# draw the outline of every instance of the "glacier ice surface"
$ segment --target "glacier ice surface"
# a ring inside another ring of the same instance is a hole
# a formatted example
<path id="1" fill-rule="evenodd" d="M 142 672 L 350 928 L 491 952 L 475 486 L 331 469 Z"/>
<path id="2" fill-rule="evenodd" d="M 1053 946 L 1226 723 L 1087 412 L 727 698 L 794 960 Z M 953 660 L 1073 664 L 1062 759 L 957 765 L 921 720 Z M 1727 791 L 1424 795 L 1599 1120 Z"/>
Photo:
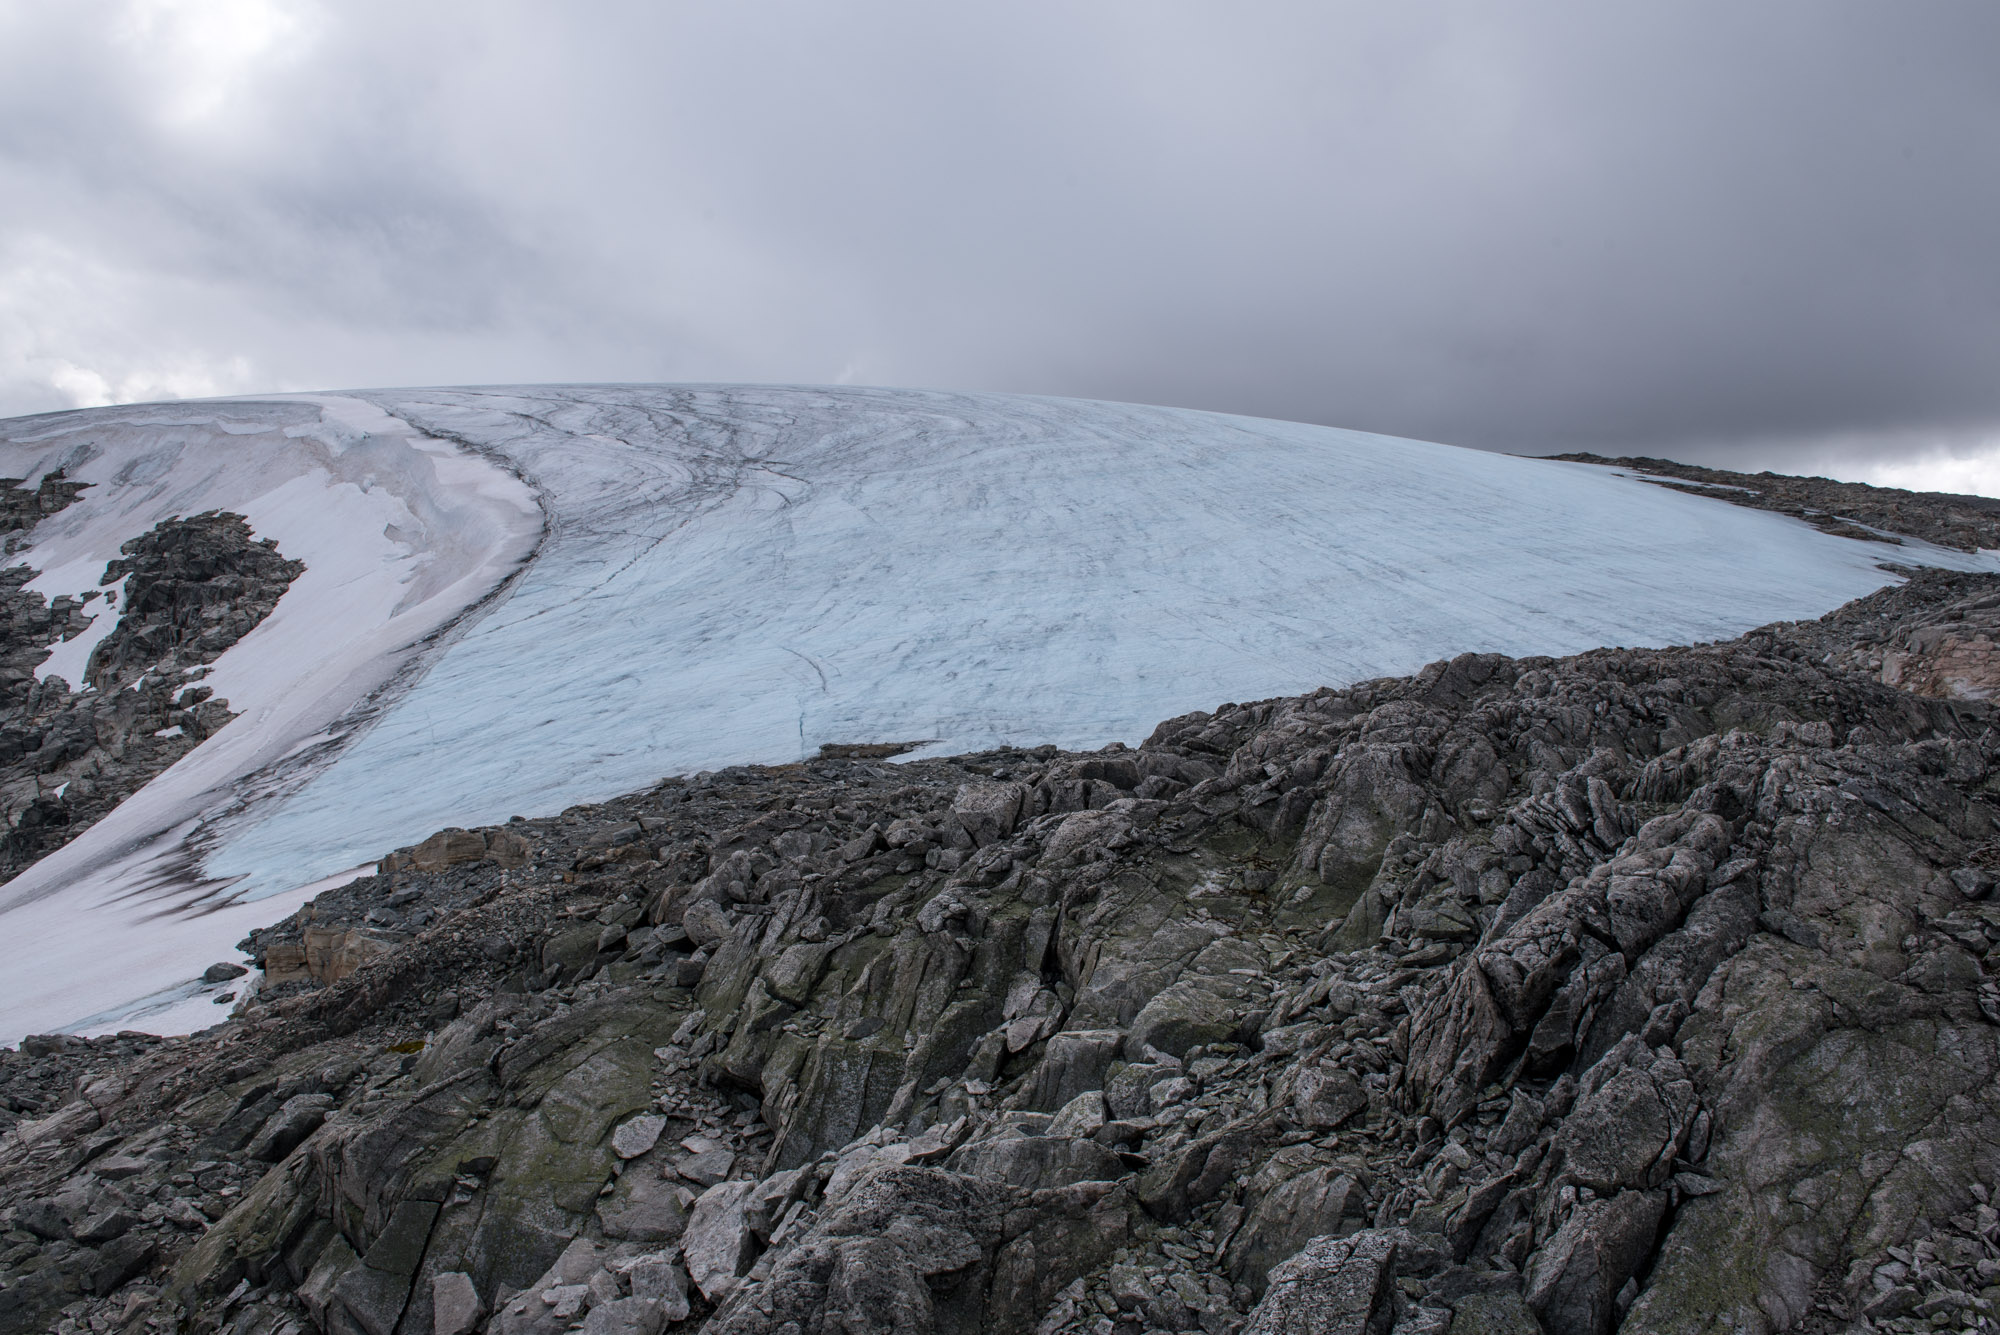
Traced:
<path id="1" fill-rule="evenodd" d="M 345 483 L 322 454 L 289 474 L 300 500 L 251 515 L 292 556 L 364 566 L 378 579 L 348 606 L 321 594 L 317 636 L 285 603 L 232 657 L 261 637 L 264 650 L 218 668 L 258 706 L 141 794 L 179 820 L 126 822 L 177 848 L 193 834 L 206 874 L 241 901 L 295 890 L 450 824 L 484 824 L 626 792 L 673 773 L 810 756 L 822 743 L 928 739 L 937 753 L 1000 745 L 1137 743 L 1158 720 L 1193 709 L 1406 671 L 1465 650 L 1548 654 L 1727 637 L 1774 619 L 1816 615 L 1893 580 L 1882 559 L 1993 569 L 1994 557 L 1836 539 L 1789 518 L 1671 491 L 1613 471 L 1300 424 L 1143 406 L 1012 396 L 849 388 L 690 386 L 553 386 L 383 391 L 61 415 L 0 425 L 10 456 L 31 421 L 45 434 L 87 420 L 101 449 L 154 456 L 121 440 L 151 413 L 236 421 L 179 451 L 154 481 L 192 508 L 241 508 L 212 455 L 327 437 L 414 468 L 382 506 L 450 510 L 453 520 L 325 511 L 316 530 L 297 511 Z M 379 702 L 346 745 L 309 745 L 336 721 L 326 710 L 284 712 L 297 656 L 352 633 L 340 700 Z M 548 520 L 533 559 L 478 616 L 421 651 L 382 633 L 400 605 L 379 584 L 385 573 L 440 622 L 496 588 L 522 549 L 528 486 Z M 117 898 L 164 864 L 106 864 L 104 839 L 89 893 L 75 874 L 92 850 L 45 871 L 35 891 Z M 38 587 L 75 592 L 110 553 L 57 548 L 37 537 Z M 231 806 L 212 775 L 177 772 L 241 729 Z M 245 778 L 301 743 L 312 762 L 245 794 Z M 35 1008 L 52 1023 L 113 1009 L 68 999 Z M 146 974 L 161 992 L 209 961 Z M 27 999 L 0 981 L 0 1017 Z"/>

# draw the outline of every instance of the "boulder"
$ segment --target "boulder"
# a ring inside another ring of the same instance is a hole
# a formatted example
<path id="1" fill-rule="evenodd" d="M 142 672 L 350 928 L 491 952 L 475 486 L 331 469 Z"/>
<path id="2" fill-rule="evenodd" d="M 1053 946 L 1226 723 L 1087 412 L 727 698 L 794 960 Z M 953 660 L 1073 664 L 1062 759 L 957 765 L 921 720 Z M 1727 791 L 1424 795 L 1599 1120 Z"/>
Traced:
<path id="1" fill-rule="evenodd" d="M 417 845 L 409 854 L 413 870 L 426 873 L 440 871 L 452 865 L 483 860 L 487 851 L 486 839 L 477 832 L 460 829 L 446 829 L 434 834 Z"/>
<path id="2" fill-rule="evenodd" d="M 1630 1036 L 1601 1058 L 1579 1082 L 1579 1098 L 1555 1140 L 1569 1174 L 1581 1184 L 1606 1195 L 1623 1189 L 1663 1186 L 1700 1110 L 1698 1096 L 1684 1068 L 1670 1053 L 1650 1051 L 1637 1036 Z"/>
<path id="3" fill-rule="evenodd" d="M 1024 784 L 1013 783 L 976 783 L 961 786 L 954 797 L 953 817 L 978 846 L 983 847 L 994 843 L 1012 834 L 1023 810 L 1028 791 Z"/>
<path id="4" fill-rule="evenodd" d="M 597 1247 L 586 1238 L 578 1237 L 570 1241 L 553 1263 L 524 1289 L 499 1306 L 488 1326 L 489 1335 L 560 1335 L 571 1326 L 571 1318 L 579 1312 L 589 1292 L 587 1281 L 601 1269 Z"/>
<path id="5" fill-rule="evenodd" d="M 826 962 L 834 948 L 830 943 L 798 943 L 787 947 L 765 966 L 762 977 L 769 994 L 781 1001 L 799 1006 L 806 1002 L 824 970 Z"/>
<path id="6" fill-rule="evenodd" d="M 1111 1118 L 1130 1119 L 1148 1116 L 1156 1110 L 1151 1091 L 1156 1087 L 1180 1076 L 1183 1068 L 1177 1063 L 1130 1062 L 1115 1065 L 1110 1071 L 1102 1092 Z"/>
<path id="7" fill-rule="evenodd" d="M 485 1311 L 470 1277 L 464 1273 L 454 1271 L 435 1274 L 432 1280 L 432 1335 L 473 1335 Z"/>
<path id="8" fill-rule="evenodd" d="M 1093 1140 L 1042 1135 L 1005 1137 L 961 1146 L 945 1163 L 953 1171 L 1031 1189 L 1061 1187 L 1088 1181 L 1111 1181 L 1127 1172 L 1115 1154 Z"/>
<path id="9" fill-rule="evenodd" d="M 1502 1291 L 1473 1293 L 1451 1300 L 1453 1314 L 1448 1335 L 1545 1335 L 1542 1326 L 1518 1292 Z"/>
<path id="10" fill-rule="evenodd" d="M 686 1226 L 687 1214 L 679 1199 L 680 1188 L 643 1165 L 634 1165 L 619 1178 L 610 1194 L 599 1199 L 595 1209 L 605 1236 L 622 1241 L 649 1243 L 668 1241 L 681 1236 Z"/>
<path id="11" fill-rule="evenodd" d="M 728 1179 L 735 1168 L 737 1155 L 725 1146 L 719 1146 L 702 1152 L 688 1155 L 675 1161 L 672 1167 L 678 1176 L 704 1189 Z"/>
<path id="12" fill-rule="evenodd" d="M 110 1154 L 91 1163 L 92 1172 L 98 1177 L 106 1181 L 119 1181 L 144 1172 L 153 1165 L 147 1160 L 131 1154 Z"/>
<path id="13" fill-rule="evenodd" d="M 1266 1117 L 1252 1117 L 1233 1122 L 1183 1145 L 1154 1164 L 1140 1179 L 1137 1193 L 1146 1210 L 1157 1219 L 1184 1220 L 1191 1211 L 1233 1189 L 1245 1169 L 1276 1134 Z"/>
<path id="14" fill-rule="evenodd" d="M 1371 1230 L 1348 1238 L 1321 1237 L 1270 1271 L 1268 1291 L 1251 1313 L 1244 1335 L 1370 1335 L 1392 1323 L 1380 1319 L 1380 1309 L 1393 1306 L 1395 1237 L 1387 1231 Z"/>
<path id="15" fill-rule="evenodd" d="M 264 963 L 265 984 L 273 987 L 295 983 L 312 981 L 304 942 L 276 942 L 265 948 Z"/>
<path id="16" fill-rule="evenodd" d="M 694 1204 L 682 1240 L 682 1250 L 689 1277 L 702 1294 L 712 1302 L 728 1295 L 753 1258 L 756 1242 L 746 1211 L 757 1184 L 747 1179 L 718 1183 L 704 1191 Z"/>
<path id="17" fill-rule="evenodd" d="M 56 1241 L 71 1238 L 72 1225 L 66 1213 L 55 1199 L 41 1198 L 24 1202 L 12 1208 L 12 1227 L 28 1232 L 46 1241 Z"/>
<path id="18" fill-rule="evenodd" d="M 485 858 L 503 868 L 516 868 L 526 865 L 532 855 L 532 846 L 526 838 L 505 830 L 495 830 L 485 836 Z"/>
<path id="19" fill-rule="evenodd" d="M 909 1161 L 913 1148 L 906 1142 L 880 1147 L 864 1142 L 852 1146 L 839 1155 L 823 1189 L 824 1202 L 836 1205 L 856 1186 L 874 1173 Z"/>
<path id="20" fill-rule="evenodd" d="M 1109 1183 L 1034 1193 L 937 1169 L 904 1165 L 873 1174 L 780 1258 L 763 1285 L 735 1296 L 709 1320 L 708 1335 L 770 1335 L 789 1330 L 869 1335 L 941 1331 L 1027 1335 L 1064 1285 L 1098 1264 L 1128 1237 L 1130 1198 Z"/>
<path id="21" fill-rule="evenodd" d="M 1103 1088 L 1106 1074 L 1125 1037 L 1123 1032 L 1113 1029 L 1059 1031 L 1048 1038 L 1043 1055 L 1023 1093 L 1021 1106 L 1046 1111 L 1059 1109 L 1082 1093 Z"/>
<path id="22" fill-rule="evenodd" d="M 88 1100 L 78 1099 L 67 1104 L 53 1113 L 38 1119 L 20 1122 L 12 1132 L 18 1144 L 27 1147 L 65 1143 L 99 1127 L 103 1123 L 99 1112 Z"/>
<path id="23" fill-rule="evenodd" d="M 543 943 L 539 957 L 545 971 L 563 980 L 573 980 L 587 973 L 597 961 L 599 952 L 598 943 L 603 930 L 595 924 L 584 923 L 570 926 L 558 931 Z"/>
<path id="24" fill-rule="evenodd" d="M 1603 1335 L 1612 1329 L 1617 1313 L 1614 1304 L 1620 1290 L 1652 1253 L 1667 1205 L 1666 1191 L 1621 1191 L 1616 1196 L 1581 1203 L 1530 1261 L 1526 1296 L 1549 1335 Z"/>
<path id="25" fill-rule="evenodd" d="M 1294 1090 L 1292 1108 L 1300 1125 L 1316 1130 L 1333 1130 L 1368 1107 L 1368 1096 L 1358 1080 L 1350 1073 L 1333 1066 L 1317 1063 L 1301 1072 Z"/>
<path id="26" fill-rule="evenodd" d="M 349 977 L 365 963 L 394 949 L 396 942 L 368 930 L 310 924 L 304 930 L 301 948 L 306 975 L 314 983 L 328 985 Z M 267 981 L 278 982 L 286 979 L 267 977 Z"/>
<path id="27" fill-rule="evenodd" d="M 1391 1328 L 1406 1329 L 1397 1318 L 1425 1310 L 1412 1308 L 1394 1283 L 1398 1277 L 1432 1274 L 1450 1261 L 1437 1240 L 1401 1228 L 1366 1229 L 1346 1237 L 1320 1237 L 1270 1271 L 1268 1289 L 1251 1314 L 1244 1335 L 1371 1335 Z M 1408 1329 L 1443 1331 L 1435 1315 L 1409 1323 Z"/>
<path id="28" fill-rule="evenodd" d="M 1314 1238 L 1325 1236 L 1358 1229 L 1365 1204 L 1361 1190 L 1351 1177 L 1330 1166 L 1322 1166 L 1294 1175 L 1259 1197 L 1228 1246 L 1224 1261 L 1232 1275 L 1261 1293 L 1274 1266 L 1302 1250 Z"/>
<path id="29" fill-rule="evenodd" d="M 137 1215 L 126 1209 L 114 1206 L 89 1215 L 75 1226 L 72 1236 L 78 1242 L 93 1245 L 100 1244 L 121 1236 L 141 1222 Z"/>
<path id="30" fill-rule="evenodd" d="M 1107 810 L 1086 810 L 1069 815 L 1046 841 L 1042 853 L 1044 863 L 1055 866 L 1109 854 L 1129 845 L 1134 835 L 1132 823 L 1124 814 Z"/>
<path id="31" fill-rule="evenodd" d="M 1149 1047 L 1178 1058 L 1197 1046 L 1229 1041 L 1236 1035 L 1242 1021 L 1217 994 L 1217 990 L 1207 979 L 1178 981 L 1149 1000 L 1132 1021 L 1128 1047 L 1137 1052 Z"/>
<path id="32" fill-rule="evenodd" d="M 613 1150 L 621 1160 L 634 1159 L 649 1152 L 658 1141 L 666 1124 L 665 1117 L 655 1114 L 645 1114 L 633 1118 L 620 1125 L 613 1133 L 612 1142 Z"/>
<path id="33" fill-rule="evenodd" d="M 136 1234 L 126 1234 L 110 1241 L 97 1250 L 95 1263 L 90 1264 L 85 1275 L 85 1285 L 91 1293 L 100 1296 L 111 1294 L 142 1272 L 153 1259 L 157 1246 L 153 1240 Z"/>
<path id="34" fill-rule="evenodd" d="M 662 1304 L 658 1301 L 637 1297 L 625 1297 L 598 1304 L 591 1308 L 580 1329 L 583 1335 L 659 1335 L 668 1319 Z"/>
<path id="35" fill-rule="evenodd" d="M 639 1257 L 629 1264 L 626 1273 L 633 1297 L 657 1303 L 666 1321 L 670 1323 L 685 1320 L 689 1314 L 688 1277 L 682 1265 L 666 1253 Z"/>
<path id="36" fill-rule="evenodd" d="M 729 936 L 733 925 L 730 916 L 713 900 L 699 899 L 688 905 L 682 916 L 681 924 L 687 935 L 697 948 L 709 947 Z"/>
<path id="37" fill-rule="evenodd" d="M 1093 1135 L 1110 1119 L 1104 1094 L 1101 1090 L 1087 1090 L 1066 1103 L 1056 1114 L 1045 1134 L 1051 1137 L 1085 1137 Z"/>
<path id="38" fill-rule="evenodd" d="M 1351 747 L 1322 784 L 1323 795 L 1312 807 L 1298 841 L 1294 865 L 1300 874 L 1316 876 L 1320 882 L 1357 896 L 1376 873 L 1388 844 L 1402 831 L 1416 826 L 1429 798 L 1411 779 L 1404 749 L 1392 744 Z"/>

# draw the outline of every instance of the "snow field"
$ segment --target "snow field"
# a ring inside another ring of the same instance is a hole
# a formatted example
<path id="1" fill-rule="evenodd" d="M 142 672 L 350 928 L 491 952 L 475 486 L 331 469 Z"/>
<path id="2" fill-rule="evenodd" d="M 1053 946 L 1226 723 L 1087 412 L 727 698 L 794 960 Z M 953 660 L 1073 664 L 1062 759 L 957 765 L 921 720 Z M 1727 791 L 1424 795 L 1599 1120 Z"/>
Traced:
<path id="1" fill-rule="evenodd" d="M 40 967 L 0 972 L 0 1037 L 62 1026 L 170 989 L 232 950 L 243 929 L 284 912 L 281 902 L 235 910 L 236 887 L 198 874 L 189 844 L 218 837 L 231 818 L 308 775 L 286 757 L 343 732 L 345 717 L 418 659 L 422 641 L 493 590 L 531 554 L 542 525 L 534 493 L 509 473 L 441 442 L 426 441 L 369 406 L 340 401 L 345 418 L 312 401 L 164 405 L 52 415 L 0 424 L 0 465 L 31 483 L 58 465 L 91 485 L 71 507 L 43 521 L 17 559 L 42 571 L 29 587 L 48 594 L 91 590 L 121 545 L 169 517 L 219 508 L 245 514 L 255 532 L 307 567 L 270 616 L 214 663 L 205 681 L 240 716 L 85 833 L 0 889 L 0 923 L 35 940 Z M 55 648 L 40 670 L 78 684 L 89 645 L 109 632 L 117 611 L 100 599 L 89 632 Z"/>

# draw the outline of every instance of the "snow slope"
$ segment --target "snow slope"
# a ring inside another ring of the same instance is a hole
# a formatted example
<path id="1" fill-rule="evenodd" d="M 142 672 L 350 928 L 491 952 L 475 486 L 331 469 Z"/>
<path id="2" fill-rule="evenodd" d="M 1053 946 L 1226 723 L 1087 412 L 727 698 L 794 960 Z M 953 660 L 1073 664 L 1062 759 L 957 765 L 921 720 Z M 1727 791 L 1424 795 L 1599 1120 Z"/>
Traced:
<path id="1" fill-rule="evenodd" d="M 245 904 L 239 887 L 195 874 L 189 853 L 309 775 L 399 674 L 421 665 L 426 641 L 500 586 L 531 554 L 543 528 L 536 497 L 515 475 L 453 444 L 421 437 L 369 405 L 352 400 L 299 398 L 283 402 L 179 404 L 49 415 L 0 423 L 0 473 L 35 480 L 57 466 L 91 485 L 72 506 L 41 523 L 20 560 L 42 572 L 28 587 L 47 594 L 91 590 L 123 543 L 168 517 L 218 508 L 235 511 L 307 568 L 268 618 L 217 661 L 206 681 L 239 717 L 77 839 L 0 888 L 0 924 L 15 941 L 32 941 L 35 967 L 0 970 L 0 1039 L 101 1014 L 116 1021 L 134 1001 L 177 988 L 215 959 L 228 957 L 241 932 L 283 913 L 283 903 Z M 88 632 L 54 649 L 39 671 L 79 682 L 88 647 L 108 632 L 114 611 L 100 610 Z M 210 1005 L 179 1028 L 214 1022 Z"/>
<path id="2" fill-rule="evenodd" d="M 734 763 L 792 761 L 828 742 L 931 739 L 942 752 L 1001 744 L 1137 742 L 1160 719 L 1192 709 L 1400 672 L 1458 651 L 1546 653 L 1724 637 L 1774 619 L 1816 615 L 1890 581 L 1883 558 L 1989 568 L 1993 558 L 1835 539 L 1788 518 L 1666 490 L 1610 471 L 1317 427 L 1149 407 L 1003 396 L 860 389 L 599 386 L 397 391 L 61 415 L 0 426 L 0 440 L 65 430 L 132 453 L 151 413 L 269 424 L 209 446 L 244 457 L 341 426 L 425 461 L 394 500 L 484 516 L 485 547 L 448 523 L 406 530 L 327 509 L 308 530 L 375 545 L 383 570 L 432 552 L 435 612 L 496 587 L 528 507 L 499 461 L 534 487 L 548 524 L 534 559 L 481 616 L 432 648 L 412 650 L 407 635 L 358 639 L 335 672 L 351 702 L 421 658 L 423 672 L 343 748 L 327 745 L 225 809 L 216 774 L 244 775 L 325 729 L 325 710 L 284 712 L 312 616 L 291 615 L 316 559 L 286 539 L 292 513 L 273 503 L 252 520 L 309 568 L 229 681 L 265 711 L 238 721 L 141 794 L 156 856 L 198 830 L 205 871 L 241 896 L 283 895 L 450 824 L 476 825 L 609 796 L 672 774 Z M 0 892 L 0 906 L 33 895 L 112 897 L 146 883 L 98 829 Z M 215 489 L 235 473 L 188 446 L 151 483 L 186 497 L 184 508 L 244 508 Z M 118 1008 L 42 999 L 0 977 L 0 1034 Z M 109 552 L 36 543 L 37 587 L 76 591 Z M 149 965 L 150 991 L 185 978 L 220 953 L 225 933 L 181 970 Z M 380 597 L 338 612 L 339 626 L 387 627 Z M 295 485 L 329 489 L 317 455 Z M 204 757 L 240 729 L 229 764 Z M 270 901 L 243 910 L 263 921 L 285 911 Z"/>

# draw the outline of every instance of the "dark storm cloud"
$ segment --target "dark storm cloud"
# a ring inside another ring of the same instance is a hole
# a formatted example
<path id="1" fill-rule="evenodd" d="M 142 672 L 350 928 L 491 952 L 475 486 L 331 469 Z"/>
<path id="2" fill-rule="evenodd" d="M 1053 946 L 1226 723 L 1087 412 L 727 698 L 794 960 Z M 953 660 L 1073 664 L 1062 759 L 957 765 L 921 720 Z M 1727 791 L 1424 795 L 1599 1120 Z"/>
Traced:
<path id="1" fill-rule="evenodd" d="M 831 380 L 1002 389 L 1187 404 L 1528 451 L 1580 447 L 1859 470 L 1901 460 L 1984 460 L 2000 435 L 2000 79 L 2000 8 L 1976 3 L 1334 4 L 1017 3 L 407 4 L 273 0 L 0 1 L 0 412 L 176 394 L 394 383 L 575 379 Z"/>

